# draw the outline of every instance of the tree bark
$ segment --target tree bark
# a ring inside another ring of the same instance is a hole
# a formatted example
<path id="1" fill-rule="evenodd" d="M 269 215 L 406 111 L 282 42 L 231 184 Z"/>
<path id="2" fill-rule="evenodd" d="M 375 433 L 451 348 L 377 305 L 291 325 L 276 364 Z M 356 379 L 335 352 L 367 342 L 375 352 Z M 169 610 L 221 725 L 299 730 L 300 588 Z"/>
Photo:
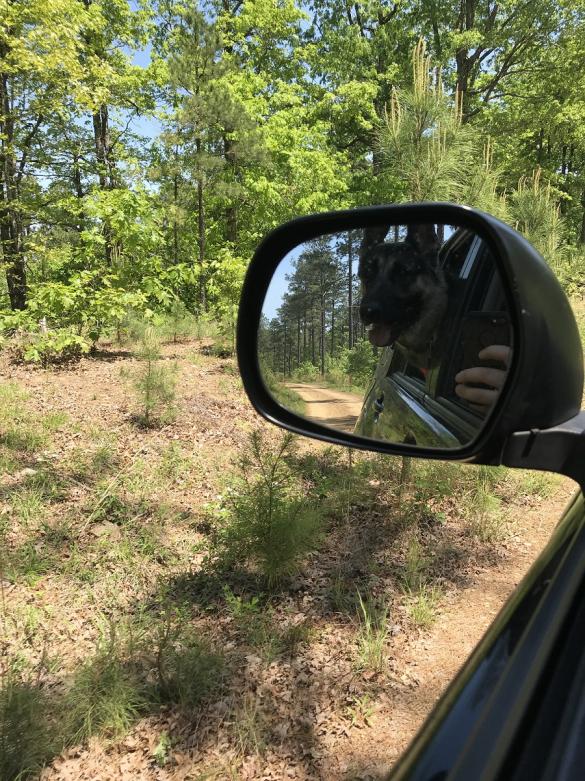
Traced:
<path id="1" fill-rule="evenodd" d="M 205 236 L 206 227 L 205 222 L 204 199 L 204 186 L 203 177 L 200 172 L 197 178 L 198 225 L 198 247 L 199 255 L 198 260 L 200 273 L 199 282 L 199 291 L 200 303 L 203 311 L 207 311 L 208 306 L 207 301 L 205 261 L 205 253 L 206 249 Z M 197 155 L 200 156 L 201 150 L 201 139 L 196 139 L 196 147 Z"/>
<path id="2" fill-rule="evenodd" d="M 348 346 L 350 350 L 353 346 L 354 341 L 353 320 L 353 237 L 351 231 L 348 234 L 348 315 Z"/>
<path id="3" fill-rule="evenodd" d="M 236 245 L 238 237 L 238 210 L 234 201 L 226 208 L 226 240 Z M 238 177 L 238 173 L 236 155 L 233 142 L 228 138 L 224 136 L 224 157 L 232 173 L 232 176 L 235 182 Z"/>
<path id="4" fill-rule="evenodd" d="M 26 270 L 24 251 L 24 238 L 23 223 L 19 205 L 19 186 L 21 174 L 18 170 L 15 152 L 15 120 L 11 104 L 9 74 L 0 72 L 0 239 L 11 308 L 16 311 L 26 308 L 27 289 Z M 7 44 L 0 44 L 0 63 L 5 60 L 8 50 Z M 30 133 L 28 138 L 29 144 L 33 141 Z"/>
<path id="5" fill-rule="evenodd" d="M 582 216 L 580 233 L 579 238 L 579 245 L 585 245 L 585 189 L 583 189 L 581 195 Z"/>

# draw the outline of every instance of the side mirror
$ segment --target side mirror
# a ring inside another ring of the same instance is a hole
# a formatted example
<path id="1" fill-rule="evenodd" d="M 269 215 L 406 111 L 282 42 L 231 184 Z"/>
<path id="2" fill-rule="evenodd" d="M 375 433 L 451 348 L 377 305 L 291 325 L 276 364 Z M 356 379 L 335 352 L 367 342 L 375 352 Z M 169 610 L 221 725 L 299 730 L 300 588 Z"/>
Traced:
<path id="1" fill-rule="evenodd" d="M 504 462 L 507 441 L 517 432 L 541 431 L 564 424 L 579 413 L 583 387 L 583 357 L 577 326 L 565 295 L 546 263 L 521 235 L 489 215 L 451 204 L 417 204 L 359 209 L 304 217 L 277 228 L 259 245 L 244 282 L 238 322 L 238 358 L 245 389 L 259 414 L 292 431 L 339 444 L 397 454 L 496 463 Z"/>

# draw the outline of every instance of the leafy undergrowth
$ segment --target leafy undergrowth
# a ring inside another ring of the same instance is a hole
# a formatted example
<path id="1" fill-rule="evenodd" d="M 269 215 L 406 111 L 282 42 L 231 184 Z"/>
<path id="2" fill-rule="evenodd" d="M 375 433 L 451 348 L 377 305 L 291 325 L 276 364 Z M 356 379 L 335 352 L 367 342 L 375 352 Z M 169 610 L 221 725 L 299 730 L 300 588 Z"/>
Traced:
<path id="1" fill-rule="evenodd" d="M 7 780 L 42 774 L 43 779 L 85 776 L 95 778 L 284 778 L 382 777 L 384 762 L 372 769 L 372 756 L 359 760 L 361 741 L 379 744 L 388 765 L 422 717 L 417 711 L 395 726 L 395 748 L 386 726 L 422 686 L 421 674 L 408 661 L 408 648 L 448 617 L 450 600 L 469 589 L 482 571 L 504 567 L 518 546 L 517 516 L 560 489 L 552 477 L 385 458 L 299 443 L 258 421 L 244 398 L 233 358 L 219 358 L 202 343 L 168 344 L 154 357 L 176 373 L 174 413 L 154 427 L 138 426 L 126 379 L 144 365 L 129 349 L 80 360 L 80 365 L 52 372 L 10 367 L 12 379 L 0 385 L 0 581 L 2 614 L 0 716 L 0 776 Z"/>

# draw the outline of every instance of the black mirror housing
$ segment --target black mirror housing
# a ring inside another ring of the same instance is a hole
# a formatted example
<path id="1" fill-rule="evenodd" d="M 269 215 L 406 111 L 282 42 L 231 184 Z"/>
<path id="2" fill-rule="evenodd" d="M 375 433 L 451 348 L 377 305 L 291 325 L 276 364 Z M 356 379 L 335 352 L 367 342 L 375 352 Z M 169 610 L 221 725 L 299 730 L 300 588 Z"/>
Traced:
<path id="1" fill-rule="evenodd" d="M 244 282 L 237 324 L 237 354 L 244 387 L 255 409 L 265 418 L 291 431 L 338 444 L 390 453 L 498 464 L 506 441 L 514 432 L 547 429 L 568 421 L 580 412 L 583 387 L 583 356 L 577 325 L 566 295 L 545 261 L 519 233 L 490 215 L 465 207 L 440 202 L 390 206 L 380 206 L 314 215 L 297 219 L 278 227 L 265 238 L 254 255 Z M 425 448 L 373 440 L 347 432 L 334 431 L 316 422 L 303 418 L 280 405 L 264 386 L 259 365 L 257 339 L 264 300 L 273 274 L 283 257 L 301 243 L 329 233 L 374 227 L 383 223 L 408 225 L 417 222 L 448 224 L 471 229 L 487 243 L 498 265 L 508 299 L 514 336 L 514 347 L 508 380 L 485 427 L 474 441 L 456 450 Z"/>

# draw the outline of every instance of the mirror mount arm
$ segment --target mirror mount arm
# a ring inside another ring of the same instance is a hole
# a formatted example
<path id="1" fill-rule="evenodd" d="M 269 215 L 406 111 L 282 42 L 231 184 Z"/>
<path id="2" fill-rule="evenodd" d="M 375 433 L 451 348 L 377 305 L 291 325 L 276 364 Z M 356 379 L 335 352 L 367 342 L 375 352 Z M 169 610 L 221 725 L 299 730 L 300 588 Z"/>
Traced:
<path id="1" fill-rule="evenodd" d="M 503 449 L 501 463 L 510 467 L 543 470 L 564 474 L 579 483 L 581 488 L 585 488 L 585 411 L 581 411 L 577 415 L 561 424 L 544 430 L 538 429 L 513 433 L 506 442 Z"/>

